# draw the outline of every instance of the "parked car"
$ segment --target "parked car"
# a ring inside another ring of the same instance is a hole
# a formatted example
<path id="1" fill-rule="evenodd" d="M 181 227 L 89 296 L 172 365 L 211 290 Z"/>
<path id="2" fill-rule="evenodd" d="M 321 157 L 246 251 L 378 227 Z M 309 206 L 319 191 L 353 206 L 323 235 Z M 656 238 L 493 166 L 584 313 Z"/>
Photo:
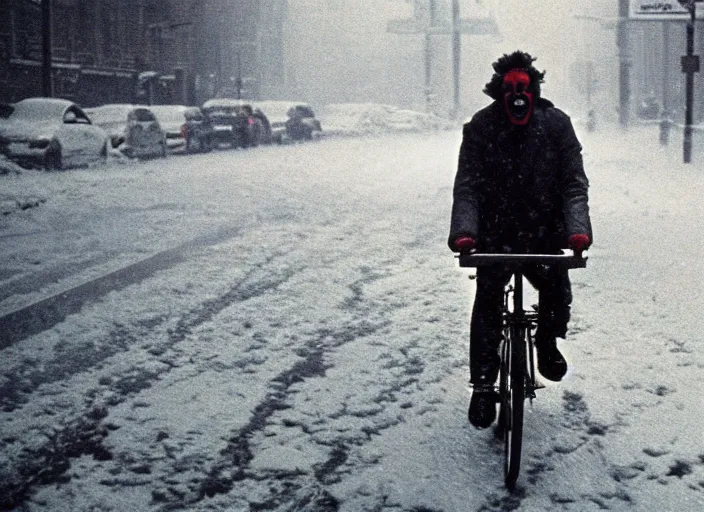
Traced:
<path id="1" fill-rule="evenodd" d="M 92 118 L 94 123 L 104 129 L 110 138 L 112 147 L 118 150 L 123 154 L 131 158 L 166 157 L 167 150 L 166 135 L 160 124 L 148 106 L 125 104 L 109 104 L 86 109 L 87 114 Z"/>
<path id="2" fill-rule="evenodd" d="M 180 105 L 154 105 L 149 108 L 155 115 L 166 135 L 167 146 L 170 151 L 190 153 L 197 152 L 209 152 L 212 148 L 212 140 L 213 131 L 210 122 L 198 107 L 191 107 Z"/>
<path id="3" fill-rule="evenodd" d="M 202 110 L 209 120 L 213 129 L 213 139 L 217 145 L 226 144 L 233 148 L 241 147 L 246 148 L 258 144 L 256 123 L 251 105 L 241 100 L 226 98 L 217 98 L 206 101 L 202 106 Z"/>
<path id="4" fill-rule="evenodd" d="M 320 121 L 316 117 L 310 105 L 304 103 L 300 103 L 291 107 L 287 113 L 289 118 L 286 124 L 288 136 L 293 140 L 310 140 L 321 133 L 322 129 Z"/>
<path id="5" fill-rule="evenodd" d="M 94 125 L 84 111 L 76 104 L 65 99 L 45 98 L 28 98 L 13 104 L 2 104 L 0 111 L 0 152 L 21 165 L 57 170 L 86 165 L 107 160 L 108 151 L 108 138 L 106 132 L 99 127 Z"/>
<path id="6" fill-rule="evenodd" d="M 307 103 L 288 101 L 269 100 L 256 102 L 255 107 L 262 110 L 269 119 L 270 125 L 271 140 L 275 143 L 284 143 L 297 140 L 309 140 L 323 132 L 320 121 L 316 118 L 312 109 Z"/>

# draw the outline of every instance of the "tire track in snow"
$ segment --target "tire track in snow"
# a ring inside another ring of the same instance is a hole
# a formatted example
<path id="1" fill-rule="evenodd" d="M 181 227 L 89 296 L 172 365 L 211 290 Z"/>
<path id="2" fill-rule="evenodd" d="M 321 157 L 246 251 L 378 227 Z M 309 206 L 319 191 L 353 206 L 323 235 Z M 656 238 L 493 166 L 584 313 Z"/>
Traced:
<path id="1" fill-rule="evenodd" d="M 92 455 L 100 460 L 109 460 L 113 455 L 101 444 L 109 429 L 99 422 L 109 413 L 104 407 L 95 405 L 99 398 L 91 395 L 82 411 L 64 420 L 57 434 L 51 426 L 45 440 L 37 446 L 23 449 L 19 458 L 9 467 L 0 468 L 0 485 L 1 507 L 9 509 L 19 506 L 27 499 L 35 486 L 61 482 L 70 466 L 70 459 L 84 455 Z M 279 287 L 300 270 L 290 267 L 277 273 L 267 267 L 282 254 L 269 255 L 262 263 L 255 266 L 236 284 L 226 293 L 205 303 L 185 314 L 174 329 L 168 332 L 166 341 L 153 349 L 161 353 L 182 341 L 197 327 L 209 321 L 218 313 L 235 303 L 252 299 Z M 167 365 L 158 370 L 136 368 L 113 381 L 105 381 L 105 393 L 109 392 L 112 397 L 106 404 L 113 407 L 135 395 L 172 370 L 173 366 Z M 41 380 L 37 377 L 21 389 L 13 388 L 16 376 L 11 375 L 1 390 L 5 408 L 14 409 L 30 393 L 47 380 Z M 123 340 L 122 347 L 126 349 L 131 343 L 140 339 L 139 333 L 121 327 L 111 333 L 110 342 L 118 331 Z M 77 371 L 85 371 L 98 362 L 118 352 L 103 356 L 101 347 L 93 356 L 79 359 L 86 364 Z M 53 373 L 54 380 L 59 380 L 76 372 L 78 368 L 74 367 Z M 20 440 L 4 438 L 3 442 L 17 442 Z M 54 418 L 53 425 L 59 425 L 61 421 Z M 6 392 L 14 401 L 6 401 Z M 161 322 L 156 322 L 152 328 L 156 328 Z"/>
<path id="2" fill-rule="evenodd" d="M 605 480 L 613 479 L 610 486 L 602 487 L 599 492 L 587 493 L 573 489 L 568 489 L 545 496 L 550 504 L 550 510 L 560 510 L 577 503 L 590 502 L 605 510 L 632 505 L 632 500 L 621 481 L 623 472 L 611 466 L 606 459 L 600 438 L 608 434 L 610 427 L 602 424 L 591 419 L 588 407 L 581 394 L 565 390 L 562 395 L 563 403 L 558 429 L 547 450 L 541 454 L 530 453 L 530 444 L 523 444 L 524 460 L 516 489 L 511 492 L 507 491 L 503 494 L 493 493 L 487 496 L 487 502 L 477 510 L 481 512 L 500 512 L 520 510 L 525 500 L 536 497 L 531 495 L 533 489 L 540 488 L 540 480 L 544 477 L 550 478 L 551 473 L 560 470 L 559 465 L 572 463 L 573 458 L 579 459 L 582 465 L 597 465 L 611 471 Z M 523 428 L 531 428 L 528 423 Z"/>
<path id="3" fill-rule="evenodd" d="M 172 249 L 160 252 L 140 261 L 44 299 L 0 317 L 0 350 L 30 336 L 50 328 L 62 321 L 69 315 L 79 312 L 86 303 L 92 302 L 112 291 L 119 290 L 149 278 L 156 272 L 170 268 L 189 259 L 204 247 L 211 246 L 234 237 L 241 232 L 241 228 L 228 228 L 193 239 Z M 57 270 L 47 275 L 49 277 L 63 275 Z M 41 287 L 44 283 L 34 281 L 34 289 Z"/>
<path id="4" fill-rule="evenodd" d="M 165 317 L 159 317 L 139 322 L 131 326 L 116 324 L 104 343 L 80 347 L 81 357 L 76 359 L 74 349 L 61 353 L 50 362 L 37 369 L 28 363 L 7 374 L 4 384 L 0 385 L 0 407 L 3 411 L 10 412 L 20 406 L 39 385 L 58 381 L 75 374 L 86 371 L 118 353 L 127 349 L 143 339 L 149 331 L 153 331 L 169 319 Z M 299 270 L 291 268 L 284 272 L 277 273 L 266 269 L 270 263 L 283 255 L 275 254 L 268 257 L 261 263 L 252 267 L 245 276 L 226 293 L 184 314 L 174 329 L 168 333 L 166 341 L 150 349 L 154 355 L 162 353 L 184 339 L 195 328 L 209 321 L 217 314 L 234 303 L 246 301 L 278 287 L 296 274 Z"/>
<path id="5" fill-rule="evenodd" d="M 265 429 L 269 419 L 278 412 L 288 409 L 292 386 L 309 378 L 324 377 L 331 365 L 325 363 L 325 355 L 336 348 L 376 333 L 391 324 L 383 317 L 371 322 L 365 318 L 372 308 L 371 301 L 364 295 L 364 286 L 387 276 L 368 267 L 361 267 L 362 277 L 348 285 L 351 295 L 339 304 L 339 309 L 352 314 L 353 319 L 346 322 L 338 329 L 322 328 L 315 331 L 297 353 L 302 359 L 270 381 L 270 393 L 254 409 L 249 422 L 231 436 L 226 447 L 220 453 L 220 460 L 215 463 L 199 483 L 189 480 L 190 493 L 185 496 L 182 491 L 161 495 L 162 510 L 180 510 L 185 504 L 192 505 L 219 494 L 227 494 L 240 482 L 247 480 L 267 482 L 268 498 L 262 502 L 250 503 L 252 510 L 272 510 L 284 504 L 292 510 L 314 510 L 318 512 L 330 512 L 339 510 L 339 503 L 324 487 L 342 480 L 338 469 L 347 462 L 351 446 L 358 446 L 382 430 L 393 425 L 387 424 L 371 429 L 365 429 L 361 436 L 355 436 L 351 439 L 337 439 L 331 445 L 328 460 L 313 466 L 312 476 L 304 473 L 272 470 L 261 472 L 248 467 L 255 455 L 251 446 L 253 437 Z M 396 401 L 394 395 L 403 387 L 410 385 L 418 379 L 412 376 L 423 371 L 416 359 L 411 358 L 411 366 L 405 374 L 412 375 L 401 383 L 390 382 L 387 389 L 381 389 L 375 401 L 379 403 Z"/>

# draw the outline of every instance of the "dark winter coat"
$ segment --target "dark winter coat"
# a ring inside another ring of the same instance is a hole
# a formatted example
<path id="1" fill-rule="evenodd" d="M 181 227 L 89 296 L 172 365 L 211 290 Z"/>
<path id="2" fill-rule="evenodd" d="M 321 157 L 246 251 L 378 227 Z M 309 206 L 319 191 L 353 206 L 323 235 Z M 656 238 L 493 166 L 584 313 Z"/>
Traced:
<path id="1" fill-rule="evenodd" d="M 588 180 L 584 171 L 580 145 L 569 117 L 547 100 L 539 99 L 533 111 L 531 120 L 526 127 L 511 125 L 503 109 L 503 105 L 497 101 L 477 112 L 469 122 L 464 125 L 457 172 L 455 179 L 449 245 L 454 250 L 452 243 L 458 236 L 469 236 L 478 241 L 478 249 L 487 252 L 553 252 L 566 247 L 568 235 L 584 233 L 592 237 L 588 203 Z"/>

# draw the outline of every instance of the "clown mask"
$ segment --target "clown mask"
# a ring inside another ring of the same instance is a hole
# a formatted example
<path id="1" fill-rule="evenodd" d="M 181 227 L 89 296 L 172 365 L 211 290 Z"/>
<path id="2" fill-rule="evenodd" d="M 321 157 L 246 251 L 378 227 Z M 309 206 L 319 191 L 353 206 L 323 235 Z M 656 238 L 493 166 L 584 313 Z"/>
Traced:
<path id="1" fill-rule="evenodd" d="M 513 69 L 505 74 L 503 81 L 503 98 L 504 108 L 512 125 L 524 126 L 529 122 L 533 108 L 533 93 L 528 91 L 531 81 L 529 75 L 524 71 L 520 69 Z"/>

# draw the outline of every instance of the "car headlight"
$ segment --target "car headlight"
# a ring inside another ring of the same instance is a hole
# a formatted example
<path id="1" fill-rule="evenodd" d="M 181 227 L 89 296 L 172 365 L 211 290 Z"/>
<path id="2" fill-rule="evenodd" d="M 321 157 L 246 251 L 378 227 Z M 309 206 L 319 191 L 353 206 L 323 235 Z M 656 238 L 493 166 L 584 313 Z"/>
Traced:
<path id="1" fill-rule="evenodd" d="M 47 138 L 39 138 L 31 140 L 30 140 L 28 145 L 30 149 L 43 149 L 47 148 L 50 144 L 51 143 L 51 139 Z"/>

